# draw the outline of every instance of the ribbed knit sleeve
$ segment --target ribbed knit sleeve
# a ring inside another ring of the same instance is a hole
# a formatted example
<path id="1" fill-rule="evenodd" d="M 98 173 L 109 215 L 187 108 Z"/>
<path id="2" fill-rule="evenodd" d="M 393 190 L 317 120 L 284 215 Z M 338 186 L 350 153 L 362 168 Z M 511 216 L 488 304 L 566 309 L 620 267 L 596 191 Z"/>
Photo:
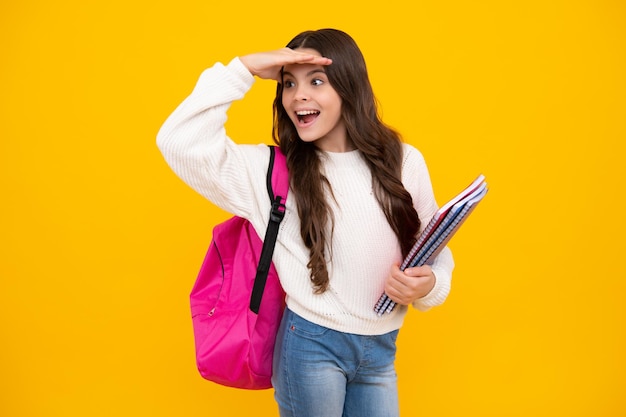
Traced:
<path id="1" fill-rule="evenodd" d="M 428 169 L 422 154 L 412 146 L 405 144 L 405 152 L 402 177 L 405 187 L 411 194 L 421 222 L 421 231 L 425 228 L 438 209 L 434 195 Z M 415 301 L 413 305 L 417 310 L 425 311 L 444 302 L 450 292 L 452 272 L 454 268 L 454 261 L 450 249 L 446 246 L 435 259 L 431 267 L 436 278 L 435 285 L 429 294 Z"/>
<path id="2" fill-rule="evenodd" d="M 232 102 L 243 98 L 254 82 L 253 77 L 237 57 L 226 66 L 218 63 L 202 73 L 192 93 L 175 109 L 162 126 L 157 135 L 157 144 L 167 162 L 175 173 L 186 183 L 199 193 L 223 209 L 232 213 L 249 219 L 254 222 L 258 203 L 269 206 L 264 184 L 265 174 L 269 157 L 269 153 L 265 146 L 248 146 L 236 145 L 226 134 L 224 127 L 227 118 L 226 113 Z"/>

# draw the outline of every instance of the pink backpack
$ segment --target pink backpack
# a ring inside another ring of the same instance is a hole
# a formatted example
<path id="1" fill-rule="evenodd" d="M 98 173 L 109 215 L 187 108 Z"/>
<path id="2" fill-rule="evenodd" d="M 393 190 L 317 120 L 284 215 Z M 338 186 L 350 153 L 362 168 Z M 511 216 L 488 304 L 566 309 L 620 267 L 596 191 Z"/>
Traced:
<path id="1" fill-rule="evenodd" d="M 285 158 L 278 147 L 270 146 L 270 159 L 267 175 L 268 194 L 272 204 L 269 223 L 263 243 L 250 223 L 244 219 L 236 216 L 214 227 L 212 241 L 190 295 L 190 299 L 197 365 L 199 371 L 203 378 L 226 386 L 248 389 L 265 389 L 271 387 L 272 364 L 275 339 L 285 306 L 285 295 L 274 266 L 271 260 L 280 222 L 284 216 L 286 198 L 289 186 Z"/>

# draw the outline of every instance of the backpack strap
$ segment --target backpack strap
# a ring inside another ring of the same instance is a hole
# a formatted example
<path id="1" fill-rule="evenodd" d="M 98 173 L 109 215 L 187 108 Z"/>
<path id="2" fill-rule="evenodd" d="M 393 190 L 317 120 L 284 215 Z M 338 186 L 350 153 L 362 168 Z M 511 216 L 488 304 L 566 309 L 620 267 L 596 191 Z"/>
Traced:
<path id="1" fill-rule="evenodd" d="M 250 310 L 258 314 L 264 289 L 271 264 L 279 227 L 285 213 L 285 203 L 289 186 L 288 175 L 285 157 L 277 146 L 270 146 L 270 157 L 266 179 L 268 195 L 272 204 L 270 212 L 270 216 L 258 265 L 251 297 L 250 302 Z"/>
<path id="2" fill-rule="evenodd" d="M 282 199 L 283 203 L 287 197 L 289 186 L 289 182 L 285 155 L 281 152 L 280 148 L 274 146 L 270 146 L 270 159 L 267 176 L 267 186 L 268 194 L 272 202 L 275 200 L 274 193 L 283 197 Z"/>

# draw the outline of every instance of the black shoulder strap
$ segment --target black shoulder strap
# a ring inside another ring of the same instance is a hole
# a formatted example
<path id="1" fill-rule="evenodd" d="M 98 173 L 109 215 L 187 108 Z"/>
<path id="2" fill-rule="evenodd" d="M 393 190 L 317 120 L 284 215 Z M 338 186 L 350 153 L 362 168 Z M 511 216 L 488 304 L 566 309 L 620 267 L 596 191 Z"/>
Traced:
<path id="1" fill-rule="evenodd" d="M 269 198 L 272 203 L 269 221 L 264 240 L 264 242 L 258 265 L 249 307 L 256 314 L 258 314 L 271 263 L 280 223 L 284 217 L 285 207 L 280 195 L 275 197 L 272 187 L 272 175 L 275 158 L 275 147 L 270 145 L 270 159 L 266 179 Z"/>

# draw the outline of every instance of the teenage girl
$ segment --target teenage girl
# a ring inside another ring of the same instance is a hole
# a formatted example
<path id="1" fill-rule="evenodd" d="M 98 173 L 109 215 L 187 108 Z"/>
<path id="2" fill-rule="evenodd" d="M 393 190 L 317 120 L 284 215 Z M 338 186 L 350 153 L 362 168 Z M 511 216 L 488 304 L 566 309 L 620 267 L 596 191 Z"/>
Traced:
<path id="1" fill-rule="evenodd" d="M 423 311 L 442 303 L 448 295 L 454 262 L 450 250 L 445 247 L 432 264 L 400 271 L 398 266 L 414 244 L 417 236 L 438 209 L 424 158 L 417 149 L 401 141 L 399 134 L 381 121 L 363 57 L 355 41 L 344 32 L 333 29 L 301 32 L 282 49 L 236 57 L 226 65 L 218 63 L 203 72 L 191 95 L 170 115 L 158 134 L 157 143 L 170 167 L 190 186 L 222 209 L 249 220 L 262 237 L 267 226 L 270 205 L 264 180 L 270 154 L 266 145 L 238 145 L 227 136 L 224 128 L 230 103 L 243 98 L 257 78 L 277 81 L 274 109 L 273 139 L 286 156 L 290 180 L 290 189 L 273 259 L 287 297 L 287 306 L 277 338 L 272 381 L 281 417 L 368 417 L 398 416 L 399 412 L 395 366 L 396 339 L 409 305 Z M 378 317 L 373 308 L 383 291 L 399 305 L 390 313 Z"/>

